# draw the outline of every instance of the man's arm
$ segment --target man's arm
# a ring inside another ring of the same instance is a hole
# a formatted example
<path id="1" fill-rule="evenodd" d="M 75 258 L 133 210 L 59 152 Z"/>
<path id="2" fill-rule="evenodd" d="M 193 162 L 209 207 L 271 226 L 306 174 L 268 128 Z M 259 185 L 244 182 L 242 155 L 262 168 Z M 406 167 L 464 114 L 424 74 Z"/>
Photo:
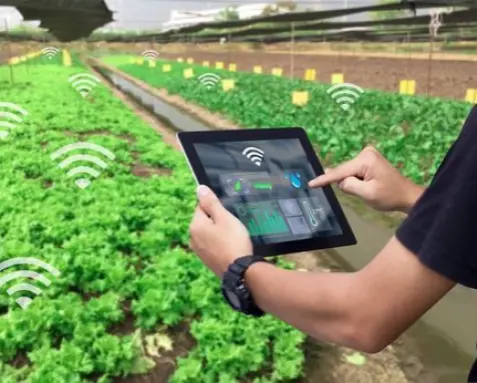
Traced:
<path id="1" fill-rule="evenodd" d="M 423 265 L 418 258 L 393 237 L 373 261 L 360 271 L 352 273 L 322 273 L 291 271 L 280 269 L 270 264 L 258 263 L 252 265 L 246 274 L 245 279 L 255 301 L 261 309 L 279 318 L 315 338 L 370 353 L 378 352 L 392 342 L 453 288 L 455 283 Z"/>
<path id="2" fill-rule="evenodd" d="M 406 213 L 410 211 L 426 189 L 415 184 L 401 175 L 398 170 L 391 165 L 381 154 L 378 150 L 371 146 L 368 146 L 355 158 L 340 165 L 335 168 L 327 169 L 326 173 L 309 182 L 309 186 L 313 188 L 326 186 L 330 184 L 337 183 L 338 187 L 345 193 L 359 197 L 372 207 L 378 210 L 385 211 L 400 211 Z"/>
<path id="3" fill-rule="evenodd" d="M 352 273 L 318 273 L 283 270 L 266 263 L 254 263 L 245 274 L 245 281 L 255 301 L 260 308 L 318 339 L 332 342 L 367 352 L 377 352 L 390 343 L 448 292 L 455 283 L 424 266 L 414 254 L 393 237 L 375 259 L 362 270 Z M 247 230 L 239 220 L 227 211 L 212 191 L 202 185 L 198 190 L 199 204 L 190 227 L 192 247 L 208 267 L 220 277 L 235 259 L 252 253 L 252 245 Z"/>
<path id="4" fill-rule="evenodd" d="M 427 189 L 423 186 L 417 185 L 412 183 L 406 191 L 408 194 L 408 196 L 405 201 L 407 201 L 403 205 L 400 211 L 407 214 L 411 211 L 417 202 L 421 197 L 425 191 Z"/>

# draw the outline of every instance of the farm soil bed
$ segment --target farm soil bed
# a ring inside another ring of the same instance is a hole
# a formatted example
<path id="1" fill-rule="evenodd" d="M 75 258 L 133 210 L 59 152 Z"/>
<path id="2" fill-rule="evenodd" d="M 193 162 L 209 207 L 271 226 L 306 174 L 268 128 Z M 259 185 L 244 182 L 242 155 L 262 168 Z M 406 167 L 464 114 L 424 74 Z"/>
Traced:
<path id="1" fill-rule="evenodd" d="M 7 63 L 9 58 L 15 56 L 15 54 L 10 55 L 10 54 L 6 52 L 0 51 L 0 65 L 6 64 Z"/>
<path id="2" fill-rule="evenodd" d="M 148 374 L 123 378 L 119 378 L 115 379 L 115 383 L 167 383 L 176 369 L 177 363 L 177 359 L 180 357 L 185 357 L 189 351 L 196 346 L 195 341 L 189 333 L 189 329 L 187 323 L 183 323 L 168 330 L 168 334 L 173 341 L 174 349 L 170 351 L 161 352 L 161 357 L 154 357 L 156 365 Z"/>
<path id="3" fill-rule="evenodd" d="M 344 72 L 345 81 L 353 83 L 365 88 L 396 92 L 402 79 L 414 79 L 417 83 L 416 93 L 421 94 L 427 94 L 428 72 L 428 60 L 418 60 L 366 57 L 358 54 L 354 57 L 296 54 L 294 64 L 294 76 L 302 78 L 306 69 L 313 68 L 317 70 L 318 81 L 329 82 L 332 73 Z M 477 62 L 435 60 L 432 62 L 430 95 L 440 97 L 459 99 L 463 99 L 467 88 L 475 88 L 477 84 Z M 222 61 L 226 63 L 236 63 L 239 71 L 251 71 L 255 65 L 261 65 L 268 74 L 273 67 L 282 67 L 285 75 L 289 76 L 291 71 L 290 54 L 255 52 L 207 52 L 195 50 L 189 50 L 181 53 L 161 53 L 161 58 L 174 59 L 181 57 L 194 58 L 195 62 L 209 61 L 212 63 L 216 61 Z"/>

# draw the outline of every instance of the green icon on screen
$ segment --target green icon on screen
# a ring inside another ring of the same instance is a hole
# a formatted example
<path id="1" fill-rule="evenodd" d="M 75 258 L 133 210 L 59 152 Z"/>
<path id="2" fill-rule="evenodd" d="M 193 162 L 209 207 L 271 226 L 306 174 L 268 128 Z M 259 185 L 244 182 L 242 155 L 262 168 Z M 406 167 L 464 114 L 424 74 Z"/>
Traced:
<path id="1" fill-rule="evenodd" d="M 258 182 L 253 184 L 253 188 L 259 190 L 272 190 L 273 188 L 273 184 L 268 182 Z"/>
<path id="2" fill-rule="evenodd" d="M 269 201 L 255 204 L 236 205 L 236 210 L 240 217 L 241 221 L 245 224 L 251 236 L 260 236 L 267 235 L 284 234 L 289 232 L 289 229 L 284 217 L 282 215 L 276 202 L 267 202 Z"/>
<path id="3" fill-rule="evenodd" d="M 242 189 L 242 185 L 240 181 L 237 181 L 234 185 L 234 189 L 237 193 L 238 192 Z"/>

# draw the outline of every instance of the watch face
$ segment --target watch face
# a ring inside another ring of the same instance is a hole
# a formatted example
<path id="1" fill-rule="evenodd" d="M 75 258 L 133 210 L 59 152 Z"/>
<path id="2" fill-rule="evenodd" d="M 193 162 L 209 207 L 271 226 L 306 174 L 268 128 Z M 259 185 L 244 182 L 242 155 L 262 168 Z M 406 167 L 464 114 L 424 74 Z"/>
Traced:
<path id="1" fill-rule="evenodd" d="M 223 291 L 223 293 L 226 299 L 234 309 L 239 310 L 240 310 L 242 306 L 239 297 L 233 292 L 229 290 L 224 288 Z"/>

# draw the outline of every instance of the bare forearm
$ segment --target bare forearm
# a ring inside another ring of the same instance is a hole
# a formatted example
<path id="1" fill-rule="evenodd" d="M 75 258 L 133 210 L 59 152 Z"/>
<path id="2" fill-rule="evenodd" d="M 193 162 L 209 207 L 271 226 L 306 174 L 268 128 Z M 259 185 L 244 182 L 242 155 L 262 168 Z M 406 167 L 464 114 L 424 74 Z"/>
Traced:
<path id="1" fill-rule="evenodd" d="M 354 273 L 311 273 L 279 269 L 273 265 L 264 263 L 255 263 L 247 272 L 245 279 L 255 301 L 261 309 L 279 318 L 315 338 L 343 345 L 349 347 L 360 348 L 355 339 L 356 321 L 352 314 L 358 311 L 353 309 L 355 300 L 352 287 Z"/>
<path id="2" fill-rule="evenodd" d="M 403 205 L 399 210 L 404 213 L 408 214 L 422 195 L 426 189 L 425 187 L 419 186 L 409 181 L 409 186 L 406 191 L 404 195 L 404 200 Z"/>

